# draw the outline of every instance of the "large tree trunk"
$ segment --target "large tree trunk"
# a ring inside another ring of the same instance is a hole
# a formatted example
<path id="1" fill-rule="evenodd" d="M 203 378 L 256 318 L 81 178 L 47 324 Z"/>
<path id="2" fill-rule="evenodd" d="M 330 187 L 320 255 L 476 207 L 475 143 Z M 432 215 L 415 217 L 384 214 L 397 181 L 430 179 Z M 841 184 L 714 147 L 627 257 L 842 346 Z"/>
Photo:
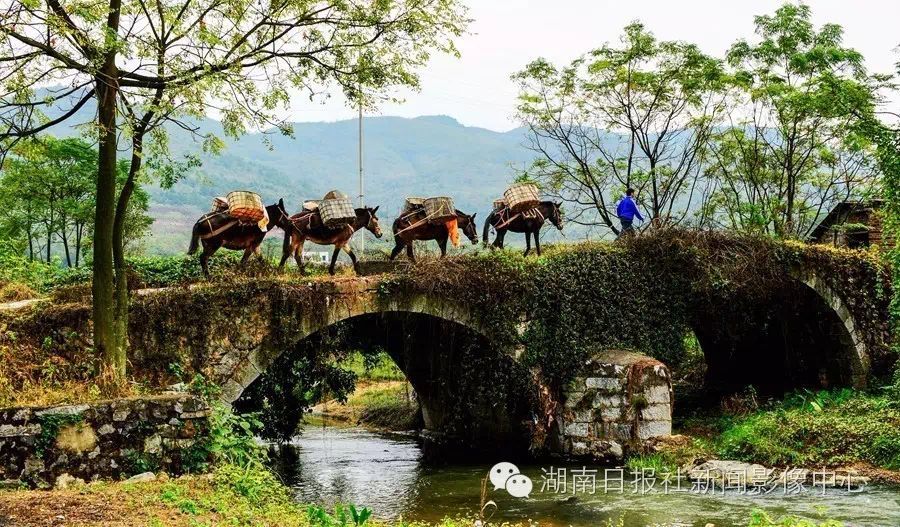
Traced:
<path id="1" fill-rule="evenodd" d="M 117 331 L 117 310 L 116 279 L 113 262 L 113 225 L 115 217 L 116 195 L 116 104 L 117 100 L 116 69 L 113 56 L 108 58 L 97 80 L 99 139 L 99 157 L 94 226 L 94 237 L 93 282 L 92 286 L 93 306 L 94 343 L 103 360 L 104 372 L 112 382 L 124 378 L 126 363 L 125 347 Z"/>
<path id="2" fill-rule="evenodd" d="M 119 329 L 117 318 L 122 309 L 116 292 L 117 284 L 113 262 L 113 225 L 115 218 L 116 198 L 117 124 L 116 119 L 118 92 L 118 76 L 115 47 L 105 52 L 104 61 L 96 77 L 99 133 L 99 155 L 94 226 L 94 253 L 92 290 L 93 304 L 94 345 L 103 358 L 104 380 L 114 386 L 124 379 L 126 368 L 126 341 Z M 106 30 L 117 35 L 120 19 L 121 0 L 110 0 Z M 124 309 L 127 310 L 127 297 Z"/>
<path id="3" fill-rule="evenodd" d="M 127 348 L 128 342 L 128 318 L 129 296 L 126 265 L 124 251 L 125 241 L 124 237 L 125 229 L 125 222 L 130 199 L 135 186 L 135 179 L 141 165 L 142 145 L 142 138 L 143 132 L 139 131 L 140 135 L 135 138 L 133 145 L 133 152 L 128 177 L 120 191 L 116 206 L 112 234 L 113 243 L 112 247 L 113 255 L 113 262 L 116 276 L 115 291 L 116 308 L 115 327 L 116 338 L 122 343 L 123 348 Z"/>

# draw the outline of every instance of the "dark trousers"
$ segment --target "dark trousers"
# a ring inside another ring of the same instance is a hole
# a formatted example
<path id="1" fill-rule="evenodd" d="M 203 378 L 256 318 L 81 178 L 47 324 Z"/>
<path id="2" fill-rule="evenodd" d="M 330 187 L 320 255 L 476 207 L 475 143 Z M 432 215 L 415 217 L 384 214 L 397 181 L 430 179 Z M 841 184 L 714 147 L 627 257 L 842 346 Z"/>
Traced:
<path id="1" fill-rule="evenodd" d="M 621 231 L 620 229 L 619 237 L 630 235 L 634 233 L 633 223 L 633 219 L 628 219 L 621 217 L 619 219 L 621 223 Z"/>

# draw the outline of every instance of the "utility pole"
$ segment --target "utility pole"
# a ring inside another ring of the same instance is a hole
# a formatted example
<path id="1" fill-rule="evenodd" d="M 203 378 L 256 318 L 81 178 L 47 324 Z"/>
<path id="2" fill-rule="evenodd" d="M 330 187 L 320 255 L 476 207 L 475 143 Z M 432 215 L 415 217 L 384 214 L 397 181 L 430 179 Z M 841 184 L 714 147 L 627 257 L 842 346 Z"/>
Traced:
<path id="1" fill-rule="evenodd" d="M 365 207 L 364 192 L 363 152 L 363 109 L 362 102 L 360 99 L 359 106 L 358 129 L 358 153 L 359 175 L 359 203 L 361 208 Z M 361 257 L 364 258 L 365 250 L 365 229 L 361 229 L 360 246 Z"/>

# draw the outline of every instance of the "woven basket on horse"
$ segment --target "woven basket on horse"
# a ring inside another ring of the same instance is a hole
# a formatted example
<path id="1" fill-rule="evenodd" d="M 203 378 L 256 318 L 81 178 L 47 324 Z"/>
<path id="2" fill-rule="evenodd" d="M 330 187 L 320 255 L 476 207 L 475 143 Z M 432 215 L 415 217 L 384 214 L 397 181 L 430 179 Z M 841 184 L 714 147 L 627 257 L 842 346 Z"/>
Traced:
<path id="1" fill-rule="evenodd" d="M 265 216 L 265 209 L 262 203 L 261 197 L 257 194 L 249 191 L 232 191 L 226 197 L 229 214 L 234 218 L 243 221 L 255 223 L 261 221 Z"/>
<path id="2" fill-rule="evenodd" d="M 317 210 L 323 222 L 327 227 L 332 228 L 339 227 L 353 223 L 356 219 L 356 214 L 352 202 L 349 197 L 337 191 L 330 191 L 323 199 L 318 202 Z"/>
<path id="3" fill-rule="evenodd" d="M 417 197 L 408 197 L 405 199 L 403 212 L 406 213 L 416 212 L 424 209 L 425 198 Z"/>
<path id="4" fill-rule="evenodd" d="M 212 201 L 212 205 L 211 212 L 222 212 L 227 211 L 229 207 L 227 199 L 224 197 L 215 197 Z"/>
<path id="5" fill-rule="evenodd" d="M 502 198 L 498 199 L 493 200 L 493 210 L 496 211 L 503 209 L 506 205 L 506 201 Z"/>
<path id="6" fill-rule="evenodd" d="M 513 213 L 519 213 L 537 207 L 540 203 L 538 189 L 536 185 L 528 183 L 520 183 L 510 186 L 504 193 L 504 200 L 507 204 Z"/>
<path id="7" fill-rule="evenodd" d="M 432 197 L 424 200 L 424 209 L 429 222 L 436 224 L 440 224 L 456 218 L 456 212 L 452 198 L 448 197 Z"/>

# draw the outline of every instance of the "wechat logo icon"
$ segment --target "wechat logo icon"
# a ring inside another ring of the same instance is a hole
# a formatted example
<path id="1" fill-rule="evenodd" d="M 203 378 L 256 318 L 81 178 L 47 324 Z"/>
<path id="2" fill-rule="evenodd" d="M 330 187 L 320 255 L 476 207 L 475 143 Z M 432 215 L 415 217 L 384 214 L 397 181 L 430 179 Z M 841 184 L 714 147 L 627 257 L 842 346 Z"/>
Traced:
<path id="1" fill-rule="evenodd" d="M 530 478 L 521 473 L 518 468 L 514 464 L 507 462 L 496 463 L 490 470 L 489 478 L 495 490 L 505 489 L 512 496 L 518 498 L 528 498 L 533 488 L 533 484 Z"/>

